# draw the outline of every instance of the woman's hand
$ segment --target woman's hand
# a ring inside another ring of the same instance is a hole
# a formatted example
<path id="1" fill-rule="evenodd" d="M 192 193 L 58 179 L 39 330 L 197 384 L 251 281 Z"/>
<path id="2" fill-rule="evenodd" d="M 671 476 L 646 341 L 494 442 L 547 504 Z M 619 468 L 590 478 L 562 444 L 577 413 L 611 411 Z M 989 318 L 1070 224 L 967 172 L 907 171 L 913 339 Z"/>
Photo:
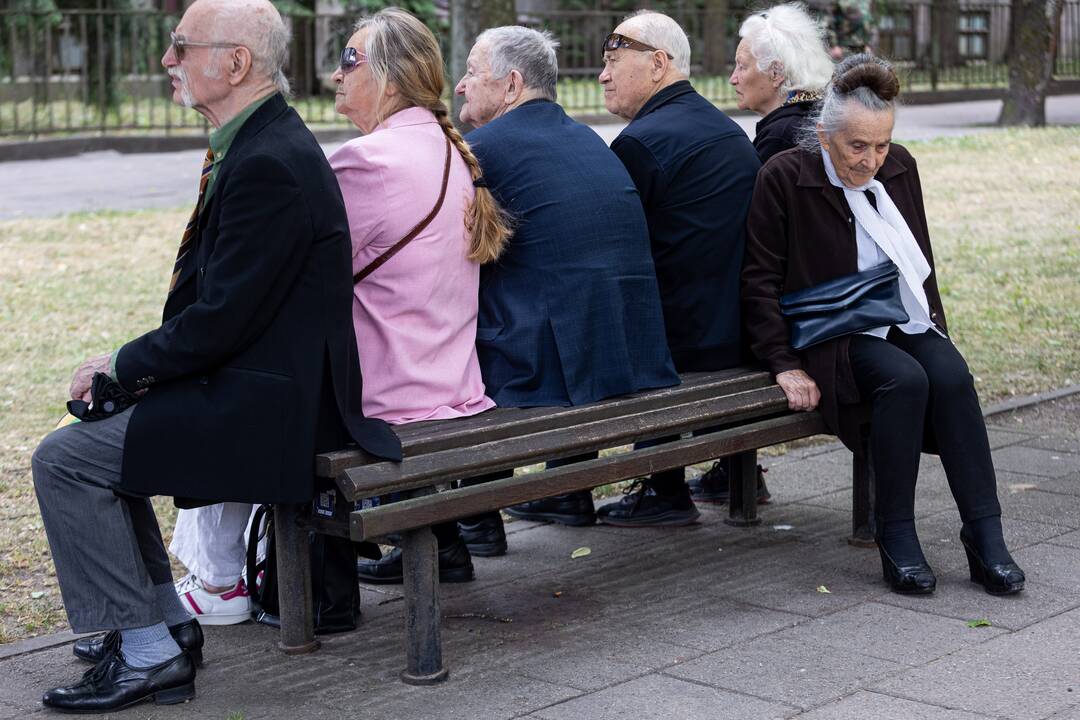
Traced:
<path id="1" fill-rule="evenodd" d="M 792 370 L 779 373 L 776 377 L 776 382 L 784 392 L 788 400 L 789 408 L 794 411 L 810 411 L 816 408 L 820 400 L 821 395 L 818 387 L 814 380 L 803 370 Z"/>

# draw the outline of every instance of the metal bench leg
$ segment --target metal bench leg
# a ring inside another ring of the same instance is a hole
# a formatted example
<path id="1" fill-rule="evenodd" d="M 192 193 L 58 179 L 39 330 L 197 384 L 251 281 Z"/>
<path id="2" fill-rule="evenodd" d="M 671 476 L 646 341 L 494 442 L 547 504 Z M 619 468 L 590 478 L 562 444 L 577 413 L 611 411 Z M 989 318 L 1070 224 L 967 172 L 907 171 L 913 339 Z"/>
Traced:
<path id="1" fill-rule="evenodd" d="M 403 533 L 400 546 L 402 550 L 407 654 L 407 668 L 401 674 L 401 679 L 408 684 L 419 685 L 428 685 L 446 681 L 449 671 L 443 666 L 441 654 L 440 616 L 438 592 L 439 583 L 436 538 L 429 527 Z"/>
<path id="2" fill-rule="evenodd" d="M 740 527 L 759 525 L 762 521 L 757 515 L 757 458 L 756 449 L 732 456 L 730 462 L 731 472 L 729 478 L 729 517 L 724 520 L 727 524 Z"/>
<path id="3" fill-rule="evenodd" d="M 863 453 L 854 454 L 853 461 L 853 490 L 852 533 L 847 542 L 854 546 L 868 548 L 877 547 L 874 537 L 875 531 L 873 513 L 873 469 L 869 450 L 868 439 L 863 438 Z"/>
<path id="4" fill-rule="evenodd" d="M 307 532 L 298 527 L 299 514 L 308 510 L 308 505 L 275 505 L 275 546 L 277 557 L 278 585 L 280 621 L 280 638 L 279 647 L 287 654 L 303 654 L 315 651 L 321 645 L 314 635 L 310 548 Z"/>

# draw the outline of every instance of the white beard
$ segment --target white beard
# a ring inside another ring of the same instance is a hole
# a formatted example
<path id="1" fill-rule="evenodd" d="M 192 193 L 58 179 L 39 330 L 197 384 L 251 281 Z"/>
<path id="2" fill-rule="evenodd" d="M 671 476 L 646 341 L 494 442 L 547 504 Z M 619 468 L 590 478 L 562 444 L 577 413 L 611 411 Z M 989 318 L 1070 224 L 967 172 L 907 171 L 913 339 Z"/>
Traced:
<path id="1" fill-rule="evenodd" d="M 187 108 L 193 108 L 195 104 L 195 100 L 190 90 L 186 71 L 181 67 L 177 67 L 168 70 L 169 76 L 178 80 L 181 104 Z"/>

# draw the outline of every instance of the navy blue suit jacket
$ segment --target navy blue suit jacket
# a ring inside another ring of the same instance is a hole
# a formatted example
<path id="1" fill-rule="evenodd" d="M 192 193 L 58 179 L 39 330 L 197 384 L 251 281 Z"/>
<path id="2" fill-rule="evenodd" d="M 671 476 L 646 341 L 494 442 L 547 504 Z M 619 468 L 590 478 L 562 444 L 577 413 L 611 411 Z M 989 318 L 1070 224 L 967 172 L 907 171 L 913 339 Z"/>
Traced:
<path id="1" fill-rule="evenodd" d="M 513 216 L 516 228 L 501 259 L 481 269 L 477 348 L 486 391 L 501 407 L 581 404 L 642 389 L 678 384 L 666 343 L 659 294 L 649 246 L 648 231 L 638 194 L 624 167 L 594 131 L 568 118 L 557 103 L 539 100 L 524 104 L 467 135 L 487 183 L 499 203 Z"/>
<path id="2" fill-rule="evenodd" d="M 650 99 L 611 145 L 627 168 L 640 193 L 649 226 L 653 255 L 661 294 L 670 350 L 679 371 L 722 369 L 739 364 L 743 358 L 740 319 L 740 276 L 744 245 L 745 223 L 757 171 L 761 164 L 751 142 L 739 126 L 694 90 L 687 80 L 666 87 Z"/>

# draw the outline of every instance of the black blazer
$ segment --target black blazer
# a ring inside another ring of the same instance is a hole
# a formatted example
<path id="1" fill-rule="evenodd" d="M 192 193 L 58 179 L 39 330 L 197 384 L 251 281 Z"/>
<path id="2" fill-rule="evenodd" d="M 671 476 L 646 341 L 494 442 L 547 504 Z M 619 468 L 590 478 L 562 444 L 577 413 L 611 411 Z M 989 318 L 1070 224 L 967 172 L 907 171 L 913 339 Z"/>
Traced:
<path id="1" fill-rule="evenodd" d="M 779 309 L 780 296 L 858 271 L 855 223 L 842 191 L 829 183 L 820 154 L 793 148 L 774 156 L 759 172 L 747 223 L 748 237 L 742 279 L 742 301 L 747 332 L 755 355 L 775 374 L 802 368 L 815 380 L 821 392 L 820 410 L 828 426 L 853 451 L 860 452 L 859 425 L 863 418 L 859 394 L 848 358 L 849 335 L 795 352 L 789 345 L 789 328 Z M 875 178 L 882 183 L 908 225 L 932 270 L 924 284 L 932 321 L 944 331 L 948 330 L 937 282 L 917 163 L 907 150 L 894 142 Z"/>
<path id="2" fill-rule="evenodd" d="M 688 81 L 679 81 L 654 94 L 610 146 L 627 168 L 640 194 L 649 228 L 651 245 L 659 285 L 668 342 L 677 370 L 717 370 L 739 364 L 743 360 L 739 305 L 739 275 L 743 257 L 745 221 L 760 161 L 743 129 L 695 91 Z"/>
<path id="3" fill-rule="evenodd" d="M 341 426 L 364 450 L 388 459 L 401 459 L 400 442 L 384 422 L 362 417 L 361 380 L 352 322 L 351 244 L 343 201 L 335 178 L 319 145 L 293 109 L 278 95 L 263 104 L 242 126 L 219 170 L 213 195 L 199 216 L 197 244 L 183 265 L 176 289 L 165 302 L 162 326 L 122 346 L 116 359 L 116 377 L 125 388 L 148 390 L 135 409 L 125 437 L 121 489 L 139 495 L 173 495 L 196 501 L 303 502 L 313 497 L 313 455 L 344 439 Z"/>

